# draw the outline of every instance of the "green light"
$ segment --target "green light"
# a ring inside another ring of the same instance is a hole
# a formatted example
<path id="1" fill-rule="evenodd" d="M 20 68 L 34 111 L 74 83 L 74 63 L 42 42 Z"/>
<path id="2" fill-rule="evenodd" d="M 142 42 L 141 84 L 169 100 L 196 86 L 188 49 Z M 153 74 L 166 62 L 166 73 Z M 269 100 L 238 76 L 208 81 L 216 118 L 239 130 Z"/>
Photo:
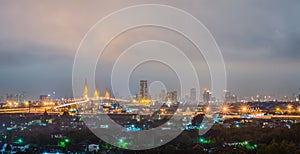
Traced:
<path id="1" fill-rule="evenodd" d="M 206 144 L 210 144 L 211 142 L 211 140 L 203 138 L 202 136 L 199 140 L 200 143 Z"/>
<path id="2" fill-rule="evenodd" d="M 17 141 L 18 145 L 19 144 L 23 143 L 23 139 L 21 138 L 20 137 Z"/>
<path id="3" fill-rule="evenodd" d="M 251 143 L 250 145 L 248 141 L 243 141 L 245 142 L 240 142 L 239 145 L 244 147 L 248 150 L 253 150 L 257 148 L 257 144 L 254 144 L 252 147 Z"/>
<path id="4" fill-rule="evenodd" d="M 63 147 L 67 146 L 65 145 L 67 144 L 63 141 L 62 141 L 58 143 L 58 146 Z"/>
<path id="5" fill-rule="evenodd" d="M 127 148 L 127 146 L 129 143 L 124 141 L 123 139 L 120 139 L 118 143 L 118 146 L 121 148 Z"/>
<path id="6" fill-rule="evenodd" d="M 200 138 L 200 143 L 204 143 L 205 139 L 204 138 Z"/>
<path id="7" fill-rule="evenodd" d="M 70 142 L 70 139 L 65 139 L 65 142 L 68 143 Z"/>

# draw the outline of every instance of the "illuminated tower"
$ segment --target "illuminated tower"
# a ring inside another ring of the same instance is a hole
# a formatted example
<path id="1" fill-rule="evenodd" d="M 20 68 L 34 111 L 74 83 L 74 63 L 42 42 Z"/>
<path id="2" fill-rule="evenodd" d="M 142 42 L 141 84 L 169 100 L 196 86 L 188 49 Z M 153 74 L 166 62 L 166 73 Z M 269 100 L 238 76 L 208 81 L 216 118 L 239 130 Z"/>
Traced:
<path id="1" fill-rule="evenodd" d="M 84 85 L 83 97 L 89 97 L 89 93 L 88 89 L 87 80 L 85 80 Z"/>
<path id="2" fill-rule="evenodd" d="M 99 90 L 97 88 L 94 93 L 94 98 L 97 99 L 100 97 L 99 92 Z"/>
<path id="3" fill-rule="evenodd" d="M 110 94 L 107 88 L 106 87 L 105 96 L 104 95 L 105 99 L 110 99 Z"/>

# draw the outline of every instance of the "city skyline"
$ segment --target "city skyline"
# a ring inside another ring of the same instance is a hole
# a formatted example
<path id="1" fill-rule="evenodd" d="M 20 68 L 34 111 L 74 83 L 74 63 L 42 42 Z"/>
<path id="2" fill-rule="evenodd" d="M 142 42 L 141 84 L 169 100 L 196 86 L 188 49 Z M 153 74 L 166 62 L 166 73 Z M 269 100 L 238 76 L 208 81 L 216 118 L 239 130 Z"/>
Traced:
<path id="1" fill-rule="evenodd" d="M 298 67 L 300 63 L 300 1 L 260 0 L 243 1 L 239 0 L 225 1 L 197 0 L 146 0 L 58 1 L 36 1 L 32 0 L 20 1 L 2 0 L 0 7 L 0 154 L 39 154 L 116 153 L 120 154 L 141 153 L 194 153 L 201 154 L 238 153 L 256 154 L 281 153 L 300 153 L 300 71 Z"/>

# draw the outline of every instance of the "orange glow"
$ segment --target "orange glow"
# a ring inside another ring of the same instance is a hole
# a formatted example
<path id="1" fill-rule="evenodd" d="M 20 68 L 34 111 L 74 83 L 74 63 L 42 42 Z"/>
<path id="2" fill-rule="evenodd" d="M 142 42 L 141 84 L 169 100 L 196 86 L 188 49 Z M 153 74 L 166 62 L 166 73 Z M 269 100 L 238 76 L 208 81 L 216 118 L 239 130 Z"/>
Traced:
<path id="1" fill-rule="evenodd" d="M 27 101 L 24 103 L 26 107 L 29 106 L 29 102 Z"/>
<path id="2" fill-rule="evenodd" d="M 247 111 L 247 107 L 245 106 L 243 106 L 242 109 L 243 112 L 246 112 Z"/>

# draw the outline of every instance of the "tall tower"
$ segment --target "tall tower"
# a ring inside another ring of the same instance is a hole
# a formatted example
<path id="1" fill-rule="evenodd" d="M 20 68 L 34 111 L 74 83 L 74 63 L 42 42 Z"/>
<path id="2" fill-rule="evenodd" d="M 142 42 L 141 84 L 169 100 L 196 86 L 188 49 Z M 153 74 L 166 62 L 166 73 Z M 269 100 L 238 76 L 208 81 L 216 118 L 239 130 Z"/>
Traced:
<path id="1" fill-rule="evenodd" d="M 99 91 L 96 87 L 96 89 L 94 93 L 94 98 L 97 99 L 100 97 Z"/>
<path id="2" fill-rule="evenodd" d="M 148 89 L 147 80 L 140 80 L 140 99 L 148 99 Z"/>
<path id="3" fill-rule="evenodd" d="M 88 88 L 87 81 L 85 78 L 84 86 L 83 97 L 89 97 L 89 93 Z"/>
<path id="4" fill-rule="evenodd" d="M 105 99 L 110 99 L 110 94 L 107 88 L 106 87 L 105 95 Z"/>

